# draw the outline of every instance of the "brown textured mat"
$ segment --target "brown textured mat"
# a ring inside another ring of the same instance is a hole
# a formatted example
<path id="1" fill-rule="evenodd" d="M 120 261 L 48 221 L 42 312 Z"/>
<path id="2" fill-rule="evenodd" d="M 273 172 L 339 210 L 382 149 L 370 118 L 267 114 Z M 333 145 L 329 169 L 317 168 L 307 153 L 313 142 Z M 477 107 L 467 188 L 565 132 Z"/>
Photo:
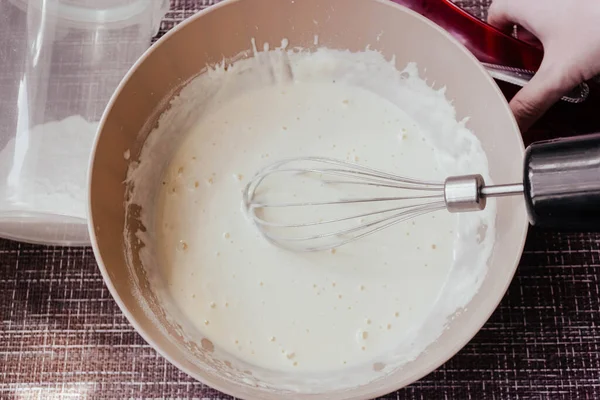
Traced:
<path id="1" fill-rule="evenodd" d="M 196 382 L 166 362 L 133 330 L 109 294 L 96 267 L 91 250 L 41 247 L 0 240 L 0 398 L 151 398 L 190 397 L 216 399 L 229 398 Z M 600 235 L 534 231 L 530 233 L 518 273 L 500 306 L 478 335 L 456 356 L 439 369 L 408 388 L 385 397 L 394 399 L 600 399 Z M 172 10 L 164 20 L 162 32 L 201 8 L 210 5 L 211 1 L 172 1 Z M 468 0 L 460 3 L 477 16 L 484 15 L 488 0 Z"/>

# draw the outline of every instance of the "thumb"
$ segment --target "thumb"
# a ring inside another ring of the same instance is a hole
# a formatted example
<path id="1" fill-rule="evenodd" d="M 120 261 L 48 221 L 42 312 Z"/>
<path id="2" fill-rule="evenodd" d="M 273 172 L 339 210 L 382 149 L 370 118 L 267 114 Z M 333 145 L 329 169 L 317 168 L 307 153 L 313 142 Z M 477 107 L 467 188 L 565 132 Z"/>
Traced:
<path id="1" fill-rule="evenodd" d="M 546 57 L 539 70 L 534 76 L 513 98 L 510 102 L 510 106 L 514 114 L 521 131 L 524 132 L 567 92 L 577 85 L 560 69 L 549 66 Z"/>

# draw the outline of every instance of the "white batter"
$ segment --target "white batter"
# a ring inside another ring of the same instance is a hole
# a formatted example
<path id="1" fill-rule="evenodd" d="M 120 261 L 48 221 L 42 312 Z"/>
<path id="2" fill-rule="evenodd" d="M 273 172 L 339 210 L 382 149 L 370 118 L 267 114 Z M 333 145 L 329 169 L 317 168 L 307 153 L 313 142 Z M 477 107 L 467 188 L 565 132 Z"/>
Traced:
<path id="1" fill-rule="evenodd" d="M 241 204 L 241 192 L 256 170 L 280 159 L 297 156 L 324 156 L 348 160 L 372 167 L 419 178 L 443 181 L 447 175 L 475 172 L 487 175 L 487 161 L 477 139 L 457 119 L 443 93 L 432 90 L 419 78 L 413 65 L 401 74 L 377 52 L 351 53 L 322 49 L 313 54 L 279 51 L 260 53 L 255 59 L 239 61 L 226 71 L 220 66 L 197 78 L 182 91 L 147 142 L 139 162 L 130 172 L 130 181 L 136 184 L 130 201 L 143 206 L 142 220 L 149 230 L 138 235 L 148 246 L 141 256 L 157 295 L 182 318 L 190 337 L 207 337 L 227 360 L 238 359 L 267 370 L 310 374 L 325 372 L 332 375 L 364 366 L 363 381 L 415 358 L 441 333 L 448 317 L 468 302 L 478 289 L 493 242 L 494 203 L 483 213 L 456 216 L 443 211 L 402 224 L 331 252 L 297 253 L 281 250 L 267 243 L 245 216 Z M 181 138 L 174 144 L 172 131 Z"/>

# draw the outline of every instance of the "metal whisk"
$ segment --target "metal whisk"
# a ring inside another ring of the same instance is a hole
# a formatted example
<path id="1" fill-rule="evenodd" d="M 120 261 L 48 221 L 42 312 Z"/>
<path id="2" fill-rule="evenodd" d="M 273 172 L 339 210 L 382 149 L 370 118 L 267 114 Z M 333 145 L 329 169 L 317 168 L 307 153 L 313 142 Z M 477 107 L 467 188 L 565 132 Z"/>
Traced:
<path id="1" fill-rule="evenodd" d="M 314 251 L 332 249 L 364 237 L 399 223 L 430 212 L 446 209 L 451 212 L 461 212 L 485 209 L 486 198 L 522 194 L 523 184 L 485 186 L 483 178 L 479 175 L 449 177 L 445 182 L 431 182 L 412 179 L 343 161 L 319 157 L 307 157 L 290 159 L 278 162 L 260 171 L 247 186 L 244 192 L 244 204 L 248 214 L 266 239 L 281 247 L 297 251 Z M 369 189 L 369 196 L 365 198 L 365 188 Z"/>
<path id="2" fill-rule="evenodd" d="M 527 148 L 523 165 L 523 183 L 504 185 L 486 186 L 481 175 L 448 177 L 444 182 L 429 182 L 412 179 L 338 160 L 318 157 L 295 158 L 278 162 L 260 171 L 245 188 L 243 199 L 247 213 L 266 239 L 280 247 L 297 251 L 313 251 L 331 249 L 370 235 L 399 223 L 427 213 L 445 209 L 453 213 L 485 209 L 486 198 L 513 195 L 523 195 L 531 224 L 542 227 L 588 231 L 600 231 L 600 134 L 534 143 Z M 366 187 L 369 195 L 364 197 Z"/>

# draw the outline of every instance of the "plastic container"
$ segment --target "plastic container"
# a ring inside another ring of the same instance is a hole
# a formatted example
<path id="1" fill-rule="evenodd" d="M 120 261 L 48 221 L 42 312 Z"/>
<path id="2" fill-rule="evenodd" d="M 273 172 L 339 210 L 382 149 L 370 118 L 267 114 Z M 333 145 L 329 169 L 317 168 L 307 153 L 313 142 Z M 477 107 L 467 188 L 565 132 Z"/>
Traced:
<path id="1" fill-rule="evenodd" d="M 110 97 L 125 73 L 150 44 L 168 7 L 168 0 L 1 0 L 0 5 L 0 237 L 35 243 L 66 245 L 87 245 L 89 241 L 86 225 L 86 184 L 88 160 L 97 124 Z"/>

